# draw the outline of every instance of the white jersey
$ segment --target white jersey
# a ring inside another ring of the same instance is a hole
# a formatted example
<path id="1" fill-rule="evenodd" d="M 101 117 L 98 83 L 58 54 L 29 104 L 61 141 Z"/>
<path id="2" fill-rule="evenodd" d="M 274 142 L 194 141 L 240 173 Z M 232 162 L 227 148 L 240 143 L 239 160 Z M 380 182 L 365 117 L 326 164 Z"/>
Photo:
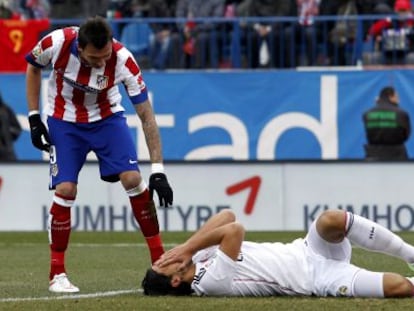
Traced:
<path id="1" fill-rule="evenodd" d="M 121 95 L 118 88 L 118 84 L 123 83 L 133 104 L 143 103 L 147 98 L 147 90 L 139 67 L 132 55 L 121 43 L 113 39 L 111 57 L 102 68 L 93 68 L 82 63 L 79 57 L 77 39 L 78 27 L 69 27 L 53 31 L 42 39 L 26 57 L 27 61 L 36 67 L 43 68 L 51 64 L 52 68 L 48 84 L 48 104 L 45 108 L 45 113 L 50 116 L 70 122 L 87 123 L 100 120 L 124 110 L 121 104 Z"/>
<path id="2" fill-rule="evenodd" d="M 196 265 L 196 272 L 191 286 L 197 295 L 222 296 L 262 296 L 285 295 L 311 295 L 314 290 L 306 258 L 305 241 L 301 238 L 289 243 L 265 243 L 243 242 L 241 248 L 241 252 L 237 261 L 231 259 L 216 247 L 200 251 L 193 257 L 193 261 Z"/>

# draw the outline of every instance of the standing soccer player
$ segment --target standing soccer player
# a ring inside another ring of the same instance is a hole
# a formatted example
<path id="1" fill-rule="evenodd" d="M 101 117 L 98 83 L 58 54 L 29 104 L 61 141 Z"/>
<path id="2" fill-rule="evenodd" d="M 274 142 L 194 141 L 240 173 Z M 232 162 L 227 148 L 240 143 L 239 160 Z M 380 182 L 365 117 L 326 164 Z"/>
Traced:
<path id="1" fill-rule="evenodd" d="M 78 176 L 90 150 L 96 153 L 99 163 L 101 179 L 108 182 L 116 182 L 120 180 L 129 198 L 133 213 L 148 244 L 152 262 L 158 259 L 164 250 L 160 236 L 157 215 L 152 196 L 153 190 L 157 193 L 161 206 L 172 205 L 173 193 L 164 171 L 160 137 L 159 132 L 140 69 L 130 52 L 119 42 L 112 38 L 111 28 L 102 17 L 89 18 L 81 27 L 70 27 L 56 30 L 45 36 L 26 57 L 28 64 L 26 75 L 28 109 L 32 143 L 37 148 L 50 153 L 50 188 L 55 190 L 50 212 L 48 231 L 51 254 L 49 291 L 63 293 L 80 291 L 68 279 L 65 268 L 65 252 L 68 246 L 71 229 L 71 207 L 76 199 Z M 124 109 L 121 105 L 121 95 L 117 86 L 122 82 L 141 122 L 152 164 L 152 173 L 147 186 L 138 169 L 136 148 L 123 114 Z M 48 130 L 41 120 L 39 108 L 41 69 L 51 65 L 51 71 L 48 83 L 48 103 L 46 107 Z"/>

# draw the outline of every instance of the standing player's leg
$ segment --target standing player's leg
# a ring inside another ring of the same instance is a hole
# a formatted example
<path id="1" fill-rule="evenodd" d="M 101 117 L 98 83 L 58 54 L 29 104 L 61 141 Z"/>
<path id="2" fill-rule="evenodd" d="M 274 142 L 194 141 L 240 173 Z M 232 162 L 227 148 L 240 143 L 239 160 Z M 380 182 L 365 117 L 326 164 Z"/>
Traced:
<path id="1" fill-rule="evenodd" d="M 160 235 L 158 219 L 154 203 L 149 193 L 149 190 L 138 169 L 137 156 L 135 145 L 124 117 L 115 115 L 103 121 L 102 120 L 99 127 L 99 131 L 95 132 L 93 149 L 96 153 L 99 160 L 101 175 L 103 180 L 112 182 L 120 180 L 128 196 L 134 216 L 140 227 L 142 233 L 146 240 L 150 253 L 152 262 L 154 262 L 161 256 L 164 251 Z"/>
<path id="2" fill-rule="evenodd" d="M 65 293 L 76 292 L 80 290 L 71 284 L 66 275 L 65 262 L 65 253 L 68 247 L 71 230 L 71 208 L 76 198 L 78 175 L 87 155 L 88 147 L 78 139 L 83 136 L 74 124 L 51 118 L 49 118 L 48 123 L 52 145 L 50 149 L 50 189 L 55 189 L 52 206 L 50 207 L 48 228 L 50 249 L 50 255 L 49 290 L 53 292 Z"/>
<path id="3" fill-rule="evenodd" d="M 60 193 L 70 193 L 77 190 L 67 191 L 69 189 L 76 189 L 76 185 L 72 183 L 60 183 L 55 192 L 49 214 L 49 221 L 48 226 L 50 249 L 50 267 L 49 278 L 50 282 L 49 286 L 49 290 L 53 292 L 59 292 L 63 293 L 78 292 L 78 288 L 71 284 L 66 275 L 65 262 L 65 253 L 68 247 L 71 230 L 71 208 L 74 202 L 76 195 L 71 194 L 66 196 Z"/>
<path id="4" fill-rule="evenodd" d="M 120 174 L 121 181 L 128 195 L 134 216 L 140 227 L 142 233 L 147 243 L 150 253 L 152 264 L 164 253 L 164 249 L 162 245 L 162 241 L 160 236 L 158 218 L 154 202 L 150 196 L 148 188 L 138 171 L 127 171 Z"/>

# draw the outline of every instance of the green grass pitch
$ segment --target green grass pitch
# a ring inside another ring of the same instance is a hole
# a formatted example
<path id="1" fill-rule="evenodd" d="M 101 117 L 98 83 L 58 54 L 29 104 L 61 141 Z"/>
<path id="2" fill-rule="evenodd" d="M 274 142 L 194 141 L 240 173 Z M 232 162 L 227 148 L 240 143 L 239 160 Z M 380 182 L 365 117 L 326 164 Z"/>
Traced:
<path id="1" fill-rule="evenodd" d="M 66 256 L 67 268 L 71 281 L 79 287 L 81 291 L 78 295 L 57 295 L 48 292 L 49 253 L 46 232 L 1 232 L 0 237 L 0 310 L 157 310 L 261 310 L 414 310 L 414 299 L 364 299 L 297 297 L 241 298 L 189 297 L 144 297 L 141 291 L 140 283 L 144 273 L 150 263 L 149 256 L 144 240 L 139 232 L 102 232 L 98 233 L 80 232 L 73 232 L 69 249 Z M 401 260 L 380 254 L 370 253 L 360 249 L 354 249 L 353 263 L 372 270 L 398 272 L 408 276 L 411 272 Z M 257 241 L 289 241 L 304 234 L 300 232 L 248 232 L 245 239 Z M 163 233 L 163 240 L 168 248 L 185 240 L 192 233 L 186 232 L 175 233 Z M 414 244 L 414 233 L 407 232 L 399 234 L 407 241 Z"/>

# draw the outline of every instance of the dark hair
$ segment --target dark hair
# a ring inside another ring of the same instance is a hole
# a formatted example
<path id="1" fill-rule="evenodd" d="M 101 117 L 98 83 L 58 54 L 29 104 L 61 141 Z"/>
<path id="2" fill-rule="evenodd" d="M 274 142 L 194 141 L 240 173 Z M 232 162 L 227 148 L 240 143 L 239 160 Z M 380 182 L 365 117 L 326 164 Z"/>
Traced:
<path id="1" fill-rule="evenodd" d="M 81 48 L 85 48 L 88 43 L 92 44 L 95 48 L 100 49 L 104 48 L 107 43 L 112 40 L 112 32 L 111 28 L 104 18 L 99 16 L 95 16 L 97 17 L 89 18 L 86 22 L 80 26 L 78 36 L 78 43 Z"/>
<path id="2" fill-rule="evenodd" d="M 389 100 L 389 98 L 395 94 L 395 89 L 393 87 L 389 86 L 388 87 L 384 87 L 380 92 L 379 95 L 379 99 L 382 100 Z"/>
<path id="3" fill-rule="evenodd" d="M 182 282 L 176 287 L 171 286 L 171 277 L 166 276 L 162 274 L 156 272 L 152 269 L 148 269 L 144 278 L 141 284 L 144 290 L 144 295 L 155 296 L 166 296 L 164 295 L 182 296 L 191 295 L 192 293 L 191 285 L 186 282 Z"/>

